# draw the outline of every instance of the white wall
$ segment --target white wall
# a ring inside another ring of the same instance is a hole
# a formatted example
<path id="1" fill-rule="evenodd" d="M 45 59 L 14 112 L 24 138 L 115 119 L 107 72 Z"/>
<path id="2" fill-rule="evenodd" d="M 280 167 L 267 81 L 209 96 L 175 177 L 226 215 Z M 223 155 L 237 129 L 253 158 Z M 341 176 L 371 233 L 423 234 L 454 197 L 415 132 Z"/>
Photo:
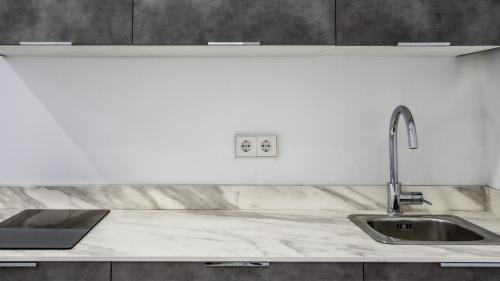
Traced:
<path id="1" fill-rule="evenodd" d="M 400 180 L 406 184 L 483 184 L 487 182 L 482 119 L 482 100 L 478 98 L 479 86 L 474 67 L 453 58 L 419 58 L 320 57 L 316 58 L 9 58 L 0 60 L 0 184 L 130 183 L 311 184 L 385 184 L 388 177 L 388 124 L 392 109 L 400 103 L 411 107 L 416 119 L 420 145 L 419 151 L 408 151 L 404 130 L 400 129 Z M 255 133 L 279 134 L 280 157 L 276 159 L 234 159 L 233 154 L 233 137 L 235 133 Z"/>
<path id="2" fill-rule="evenodd" d="M 476 61 L 476 72 L 480 78 L 481 84 L 480 91 L 482 95 L 483 104 L 482 107 L 485 136 L 485 141 L 484 146 L 487 152 L 486 163 L 486 169 L 488 172 L 488 184 L 493 187 L 500 189 L 500 50 L 494 51 L 478 55 L 479 60 Z"/>

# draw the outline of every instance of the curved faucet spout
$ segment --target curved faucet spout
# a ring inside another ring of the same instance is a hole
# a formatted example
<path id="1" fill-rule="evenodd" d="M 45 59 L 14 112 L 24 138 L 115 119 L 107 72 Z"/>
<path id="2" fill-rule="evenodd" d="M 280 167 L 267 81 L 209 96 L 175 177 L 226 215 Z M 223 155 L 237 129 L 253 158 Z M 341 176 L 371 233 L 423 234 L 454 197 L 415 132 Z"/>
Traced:
<path id="1" fill-rule="evenodd" d="M 414 192 L 408 193 L 401 193 L 401 186 L 398 179 L 398 166 L 397 143 L 397 132 L 399 119 L 402 114 L 404 118 L 406 125 L 408 137 L 408 144 L 410 149 L 414 149 L 418 148 L 417 134 L 414 119 L 410 110 L 405 106 L 401 105 L 396 107 L 392 114 L 390 123 L 389 138 L 390 168 L 390 180 L 387 186 L 388 188 L 388 213 L 391 215 L 399 215 L 401 212 L 401 204 L 420 204 L 424 202 L 422 194 Z"/>
<path id="2" fill-rule="evenodd" d="M 397 136 L 398 124 L 400 116 L 403 115 L 406 125 L 408 137 L 408 144 L 410 149 L 418 149 L 418 144 L 416 128 L 413 116 L 411 112 L 407 107 L 403 105 L 398 105 L 395 109 L 392 114 L 390 123 L 389 138 L 390 165 L 390 183 L 398 183 L 398 167 L 397 144 Z"/>

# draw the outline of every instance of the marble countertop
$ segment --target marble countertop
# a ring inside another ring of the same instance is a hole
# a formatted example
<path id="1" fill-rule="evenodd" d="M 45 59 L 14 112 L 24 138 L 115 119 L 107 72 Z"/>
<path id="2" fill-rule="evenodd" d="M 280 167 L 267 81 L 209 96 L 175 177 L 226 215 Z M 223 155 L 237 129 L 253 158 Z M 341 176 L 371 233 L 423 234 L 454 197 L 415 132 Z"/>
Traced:
<path id="1" fill-rule="evenodd" d="M 197 262 L 210 261 L 253 261 L 354 262 L 500 262 L 500 246 L 485 245 L 479 246 L 464 245 L 446 246 L 385 245 L 374 241 L 346 218 L 352 212 L 335 210 L 157 210 L 112 210 L 110 214 L 100 223 L 78 244 L 71 250 L 0 250 L 0 261 L 193 261 Z M 450 212 L 459 215 L 493 232 L 500 233 L 500 221 L 498 216 L 487 212 L 467 212 Z M 4 219 L 18 212 L 18 210 L 0 210 L 0 219 Z"/>

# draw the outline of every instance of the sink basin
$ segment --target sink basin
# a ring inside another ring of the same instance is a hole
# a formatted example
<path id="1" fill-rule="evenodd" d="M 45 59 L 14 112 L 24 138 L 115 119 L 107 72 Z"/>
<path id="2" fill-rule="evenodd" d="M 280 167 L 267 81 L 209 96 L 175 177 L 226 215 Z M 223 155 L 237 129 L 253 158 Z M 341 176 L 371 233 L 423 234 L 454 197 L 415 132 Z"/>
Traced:
<path id="1" fill-rule="evenodd" d="M 467 221 L 459 217 L 450 215 L 418 215 L 393 217 L 386 215 L 350 215 L 348 218 L 376 241 L 388 244 L 500 244 L 500 236 Z"/>

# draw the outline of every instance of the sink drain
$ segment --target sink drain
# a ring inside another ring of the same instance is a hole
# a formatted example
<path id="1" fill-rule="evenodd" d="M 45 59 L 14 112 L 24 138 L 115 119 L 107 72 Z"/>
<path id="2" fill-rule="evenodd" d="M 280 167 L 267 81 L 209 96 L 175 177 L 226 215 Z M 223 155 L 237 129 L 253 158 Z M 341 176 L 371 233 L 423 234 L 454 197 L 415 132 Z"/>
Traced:
<path id="1" fill-rule="evenodd" d="M 409 230 L 413 229 L 413 224 L 409 223 L 404 223 L 406 224 L 396 224 L 396 229 L 399 230 Z"/>

